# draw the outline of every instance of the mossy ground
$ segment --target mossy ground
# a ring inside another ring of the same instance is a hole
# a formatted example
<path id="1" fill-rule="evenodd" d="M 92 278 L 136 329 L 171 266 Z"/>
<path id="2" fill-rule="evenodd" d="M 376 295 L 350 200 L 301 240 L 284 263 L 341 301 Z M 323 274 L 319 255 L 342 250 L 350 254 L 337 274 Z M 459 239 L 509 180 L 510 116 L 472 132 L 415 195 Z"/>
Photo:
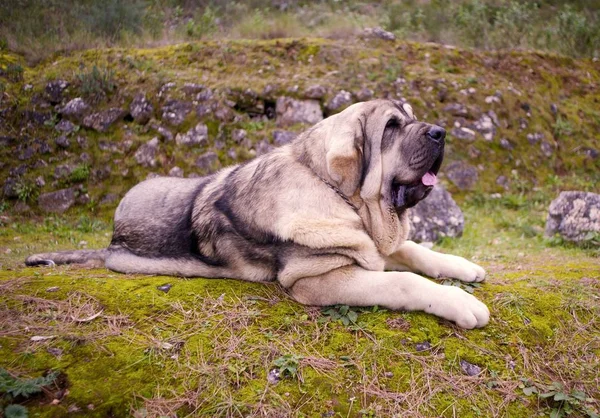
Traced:
<path id="1" fill-rule="evenodd" d="M 78 75 L 94 66 L 113 73 L 117 88 L 95 106 L 100 109 L 111 106 L 126 107 L 139 91 L 147 92 L 159 118 L 162 99 L 156 97 L 164 82 L 176 81 L 175 99 L 184 82 L 200 82 L 212 88 L 249 89 L 263 95 L 264 87 L 272 85 L 271 100 L 281 95 L 301 97 L 305 88 L 316 83 L 328 87 L 325 103 L 341 88 L 355 93 L 365 86 L 377 97 L 406 97 L 421 120 L 445 122 L 449 130 L 456 119 L 443 109 L 448 103 L 465 103 L 474 122 L 482 112 L 494 110 L 499 118 L 496 136 L 491 143 L 478 136 L 473 143 L 448 137 L 446 161 L 466 161 L 480 170 L 475 191 L 460 191 L 442 178 L 466 213 L 466 229 L 463 238 L 443 240 L 436 249 L 464 256 L 484 266 L 489 278 L 474 294 L 491 307 L 491 324 L 481 330 L 466 331 L 422 313 L 359 311 L 357 321 L 349 326 L 329 321 L 320 310 L 293 303 L 279 287 L 227 280 L 124 276 L 103 269 L 23 268 L 24 257 L 36 252 L 108 245 L 115 202 L 104 207 L 98 203 L 108 192 L 120 195 L 152 171 L 163 175 L 175 164 L 190 174 L 196 156 L 208 149 L 178 150 L 173 143 L 161 142 L 156 169 L 144 169 L 133 162 L 134 149 L 157 134 L 150 127 L 118 123 L 105 134 L 81 129 L 72 137 L 72 148 L 54 150 L 46 166 L 15 159 L 15 148 L 0 148 L 0 179 L 21 163 L 29 166 L 21 181 L 31 185 L 39 175 L 47 181 L 36 193 L 44 193 L 68 186 L 70 181 L 54 179 L 53 170 L 58 164 L 81 164 L 78 154 L 90 154 L 89 178 L 78 179 L 92 197 L 87 206 L 71 208 L 65 216 L 41 217 L 32 196 L 21 196 L 32 207 L 19 215 L 16 200 L 0 202 L 0 365 L 15 375 L 37 377 L 51 368 L 65 375 L 67 389 L 53 406 L 54 392 L 26 402 L 32 416 L 60 416 L 78 412 L 82 416 L 533 416 L 551 413 L 552 403 L 525 394 L 520 386 L 536 385 L 541 393 L 553 382 L 584 391 L 589 398 L 576 410 L 584 416 L 584 407 L 600 410 L 600 264 L 597 250 L 548 245 L 542 238 L 547 206 L 559 191 L 573 189 L 595 191 L 600 183 L 600 160 L 584 153 L 587 148 L 598 149 L 597 132 L 600 131 L 598 63 L 533 52 L 481 53 L 426 44 L 355 40 L 212 41 L 141 50 L 140 49 L 93 50 L 56 57 L 35 67 L 24 66 L 18 78 L 2 79 L 3 134 L 23 140 L 44 137 L 50 144 L 59 134 L 51 123 L 33 124 L 22 113 L 32 109 L 57 118 L 56 109 L 36 105 L 48 81 L 64 78 L 72 83 L 65 94 L 68 99 L 79 96 Z M 229 138 L 232 129 L 245 129 L 252 144 L 269 137 L 278 127 L 274 121 L 238 113 L 235 123 L 203 120 L 209 126 L 209 147 L 220 137 L 227 148 L 239 146 Z M 276 384 L 267 383 L 274 360 L 288 353 L 300 356 L 297 378 L 285 378 Z M 548 158 L 538 144 L 529 144 L 527 133 L 540 132 L 555 151 Z M 461 360 L 483 368 L 478 376 L 467 376 L 461 370 Z M 22 57 L 0 53 L 0 66 L 23 62 Z M 188 119 L 173 131 L 186 132 L 196 122 Z M 223 150 L 218 150 L 221 165 L 235 162 Z M 499 104 L 484 100 L 499 90 L 503 94 Z M 502 174 L 511 181 L 507 191 L 495 179 Z M 101 140 L 116 146 L 116 152 L 100 149 Z M 112 172 L 106 179 L 94 174 L 106 166 Z M 89 148 L 79 147 L 73 137 L 84 136 Z M 500 137 L 515 145 L 511 150 L 500 146 Z M 430 348 L 417 352 L 415 344 L 429 342 Z M 134 141 L 131 148 L 120 148 L 125 137 Z M 169 283 L 173 286 L 167 294 L 156 287 Z M 42 341 L 31 341 L 34 336 L 54 336 Z"/>
<path id="2" fill-rule="evenodd" d="M 68 392 L 55 406 L 48 397 L 26 402 L 32 416 L 59 416 L 78 412 L 82 416 L 163 416 L 167 415 L 232 416 L 504 416 L 536 416 L 550 413 L 551 405 L 534 395 L 526 396 L 521 388 L 534 384 L 542 392 L 553 382 L 562 382 L 567 388 L 583 390 L 589 398 L 577 412 L 585 417 L 583 406 L 591 410 L 600 408 L 600 304 L 600 263 L 597 252 L 578 248 L 550 247 L 538 236 L 525 236 L 517 227 L 521 216 L 534 224 L 533 217 L 518 209 L 465 204 L 467 227 L 463 238 L 443 241 L 437 249 L 469 257 L 486 267 L 489 279 L 473 292 L 491 308 L 492 320 L 484 329 L 465 331 L 427 314 L 360 310 L 356 321 L 349 326 L 329 321 L 321 310 L 296 304 L 276 285 L 255 284 L 225 279 L 188 279 L 117 274 L 104 269 L 83 269 L 74 267 L 26 268 L 21 263 L 26 255 L 40 250 L 72 248 L 85 240 L 91 248 L 108 244 L 110 229 L 108 220 L 86 228 L 78 216 L 27 221 L 18 219 L 0 235 L 3 269 L 0 273 L 0 355 L 2 367 L 19 376 L 37 376 L 49 370 L 58 370 L 66 376 Z M 266 380 L 275 359 L 287 354 L 300 355 L 297 378 L 286 377 L 274 385 Z M 483 368 L 478 376 L 466 376 L 460 366 L 461 359 Z M 54 336 L 48 340 L 33 342 L 32 336 Z M 167 283 L 173 286 L 167 294 L 157 288 Z M 417 343 L 429 342 L 427 350 L 417 351 Z"/>

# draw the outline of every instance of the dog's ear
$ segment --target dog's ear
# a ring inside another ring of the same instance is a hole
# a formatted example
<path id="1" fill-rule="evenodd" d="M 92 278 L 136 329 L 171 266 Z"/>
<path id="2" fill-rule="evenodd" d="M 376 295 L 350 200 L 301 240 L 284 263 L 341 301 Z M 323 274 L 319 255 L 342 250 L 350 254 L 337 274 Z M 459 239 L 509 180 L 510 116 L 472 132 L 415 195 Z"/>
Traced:
<path id="1" fill-rule="evenodd" d="M 327 150 L 326 157 L 327 171 L 331 179 L 340 190 L 343 193 L 347 196 L 352 196 L 355 192 L 359 185 L 361 173 L 362 154 L 359 143 L 352 123 L 345 126 L 339 126 L 340 130 L 332 130 L 330 139 Z"/>

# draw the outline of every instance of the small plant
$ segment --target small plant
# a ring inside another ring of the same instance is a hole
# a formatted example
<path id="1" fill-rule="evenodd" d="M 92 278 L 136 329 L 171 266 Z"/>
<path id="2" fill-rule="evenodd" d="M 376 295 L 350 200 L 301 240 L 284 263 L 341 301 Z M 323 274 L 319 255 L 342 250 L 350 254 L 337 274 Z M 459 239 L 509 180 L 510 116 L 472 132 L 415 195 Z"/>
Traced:
<path id="1" fill-rule="evenodd" d="M 202 15 L 196 20 L 189 20 L 185 28 L 186 35 L 190 38 L 195 39 L 200 39 L 212 34 L 218 30 L 217 23 L 215 12 L 208 6 L 204 11 Z"/>
<path id="2" fill-rule="evenodd" d="M 45 376 L 29 379 L 19 379 L 12 376 L 7 370 L 0 368 L 0 392 L 6 401 L 10 402 L 19 397 L 28 398 L 42 391 L 43 387 L 52 385 L 58 377 L 58 372 L 50 372 Z M 28 410 L 22 405 L 11 404 L 4 409 L 4 413 L 5 417 L 28 417 Z"/>
<path id="3" fill-rule="evenodd" d="M 0 72 L 0 74 L 4 75 L 8 80 L 14 82 L 18 82 L 23 80 L 23 67 L 19 64 L 9 63 L 4 70 Z"/>
<path id="4" fill-rule="evenodd" d="M 74 183 L 79 182 L 83 182 L 87 180 L 89 178 L 90 172 L 89 166 L 86 164 L 82 164 L 84 165 L 79 165 L 73 169 L 69 176 L 69 181 Z"/>
<path id="5" fill-rule="evenodd" d="M 339 322 L 346 326 L 352 325 L 357 325 L 358 313 L 350 308 L 348 305 L 337 305 L 335 306 L 326 308 L 322 311 L 323 317 L 319 319 L 319 322 Z"/>
<path id="6" fill-rule="evenodd" d="M 25 181 L 21 181 L 15 186 L 18 199 L 24 202 L 31 202 L 37 200 L 38 190 L 33 183 Z"/>
<path id="7" fill-rule="evenodd" d="M 103 99 L 117 88 L 114 80 L 115 72 L 107 68 L 101 69 L 94 65 L 90 72 L 84 72 L 77 74 L 77 78 L 79 81 L 79 89 L 81 94 L 93 102 L 97 102 Z"/>
<path id="8" fill-rule="evenodd" d="M 300 364 L 300 360 L 302 360 L 302 356 L 295 355 L 291 354 L 287 354 L 274 360 L 273 364 L 278 368 L 279 374 L 280 376 L 285 377 L 287 376 L 292 378 L 296 378 L 299 368 Z"/>
<path id="9" fill-rule="evenodd" d="M 480 288 L 481 284 L 476 282 L 464 282 L 457 280 L 451 279 L 447 279 L 442 282 L 442 285 L 449 286 L 453 286 L 458 287 L 462 289 L 471 294 L 473 294 L 476 288 Z"/>
<path id="10" fill-rule="evenodd" d="M 589 400 L 585 392 L 574 389 L 569 392 L 560 382 L 552 382 L 549 392 L 538 393 L 538 397 L 541 399 L 547 399 L 550 407 L 552 408 L 550 415 L 551 418 L 559 418 L 570 415 L 575 412 L 585 413 L 589 417 L 596 418 L 600 416 L 594 412 L 585 405 Z"/>
<path id="11" fill-rule="evenodd" d="M 564 119 L 559 116 L 554 124 L 554 134 L 555 138 L 560 138 L 564 136 L 567 136 L 572 134 L 573 128 L 570 122 L 569 121 Z"/>

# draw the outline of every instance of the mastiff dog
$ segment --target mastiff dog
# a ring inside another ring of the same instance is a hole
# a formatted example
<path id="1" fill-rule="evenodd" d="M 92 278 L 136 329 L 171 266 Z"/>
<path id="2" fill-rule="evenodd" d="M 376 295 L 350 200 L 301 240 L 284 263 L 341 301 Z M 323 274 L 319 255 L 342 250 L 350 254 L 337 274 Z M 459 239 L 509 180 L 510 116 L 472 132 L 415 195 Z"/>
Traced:
<path id="1" fill-rule="evenodd" d="M 138 184 L 125 195 L 116 210 L 112 240 L 107 249 L 58 252 L 33 255 L 26 259 L 26 265 L 75 263 L 102 264 L 115 272 L 189 277 L 232 278 L 256 282 L 278 282 L 297 301 L 303 304 L 324 306 L 338 304 L 357 306 L 379 305 L 394 310 L 421 310 L 455 322 L 458 326 L 470 329 L 487 325 L 490 313 L 486 305 L 458 287 L 438 284 L 418 274 L 435 278 L 448 277 L 468 282 L 484 281 L 485 269 L 460 257 L 434 252 L 407 239 L 409 227 L 407 210 L 426 197 L 436 183 L 444 152 L 445 130 L 438 126 L 417 121 L 410 105 L 388 100 L 374 100 L 353 105 L 313 126 L 286 145 L 245 163 L 227 168 L 202 178 L 154 178 Z"/>

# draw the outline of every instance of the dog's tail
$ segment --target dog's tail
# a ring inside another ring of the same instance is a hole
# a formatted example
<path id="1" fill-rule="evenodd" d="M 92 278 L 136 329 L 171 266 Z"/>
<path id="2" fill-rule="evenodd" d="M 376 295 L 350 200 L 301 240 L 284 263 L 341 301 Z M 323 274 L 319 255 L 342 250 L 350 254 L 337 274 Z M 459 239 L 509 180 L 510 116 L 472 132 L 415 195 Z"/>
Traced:
<path id="1" fill-rule="evenodd" d="M 44 253 L 32 255 L 26 258 L 25 263 L 28 266 L 49 265 L 49 266 L 65 264 L 81 264 L 93 267 L 103 267 L 108 253 L 108 249 L 101 249 L 99 250 L 78 250 L 55 252 Z"/>

